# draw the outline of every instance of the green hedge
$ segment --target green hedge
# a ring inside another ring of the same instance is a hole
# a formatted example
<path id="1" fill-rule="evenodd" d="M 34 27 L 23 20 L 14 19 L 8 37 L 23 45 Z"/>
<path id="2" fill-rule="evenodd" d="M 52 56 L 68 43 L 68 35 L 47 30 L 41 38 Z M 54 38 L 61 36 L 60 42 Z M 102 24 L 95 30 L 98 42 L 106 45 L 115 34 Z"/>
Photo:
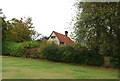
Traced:
<path id="1" fill-rule="evenodd" d="M 104 57 L 101 55 L 97 53 L 96 49 L 92 49 L 90 50 L 86 49 L 82 50 L 77 50 L 73 47 L 69 46 L 68 47 L 64 47 L 63 55 L 62 60 L 64 62 L 74 63 L 85 64 L 90 65 L 99 66 L 104 64 Z"/>
<path id="2" fill-rule="evenodd" d="M 25 45 L 25 48 L 34 48 L 39 46 L 38 42 L 33 41 L 30 41 L 26 42 L 21 43 Z"/>
<path id="3" fill-rule="evenodd" d="M 95 49 L 88 50 L 88 49 L 81 50 L 77 50 L 75 47 L 69 46 L 58 46 L 54 44 L 45 43 L 45 44 L 40 46 L 39 50 L 38 54 L 39 53 L 41 59 L 45 59 L 53 61 L 69 63 L 74 63 L 83 64 L 92 65 L 99 66 L 104 64 L 104 57 L 102 55 L 98 54 L 97 50 Z"/>
<path id="4" fill-rule="evenodd" d="M 35 59 L 39 59 L 39 57 L 38 48 L 25 48 L 23 49 L 23 53 L 22 57 L 31 58 Z"/>
<path id="5" fill-rule="evenodd" d="M 103 65 L 104 61 L 104 57 L 102 55 L 96 54 L 89 54 L 86 60 L 86 64 L 88 65 L 92 65 L 97 66 Z"/>
<path id="6" fill-rule="evenodd" d="M 3 55 L 7 55 L 16 56 L 21 56 L 22 55 L 22 51 L 21 51 L 24 46 L 20 43 L 12 42 L 3 42 Z"/>
<path id="7" fill-rule="evenodd" d="M 98 66 L 103 65 L 104 61 L 104 57 L 102 55 L 98 54 L 98 50 L 96 49 L 76 49 L 75 47 L 69 46 L 57 46 L 56 44 L 52 43 L 48 43 L 47 41 L 43 41 L 40 45 L 36 42 L 32 42 L 34 41 L 30 42 L 23 42 L 19 43 L 13 42 L 3 42 L 3 53 L 4 55 L 8 55 L 20 57 L 34 58 L 37 59 L 44 59 L 57 62 L 73 63 L 83 64 L 92 65 Z"/>
<path id="8" fill-rule="evenodd" d="M 118 68 L 120 68 L 120 62 L 119 57 L 120 59 L 120 55 L 117 51 L 115 54 L 114 52 L 114 56 L 113 54 L 110 60 L 111 63 L 113 67 Z"/>
<path id="9" fill-rule="evenodd" d="M 58 46 L 54 43 L 49 43 L 46 41 L 44 41 L 40 46 L 38 51 L 39 53 L 39 55 L 41 59 L 45 59 L 57 62 L 60 61 L 61 61 L 61 56 L 62 58 L 61 52 Z"/>
<path id="10" fill-rule="evenodd" d="M 62 59 L 61 57 L 62 62 L 73 63 L 83 63 L 84 59 L 84 56 L 82 52 L 84 51 L 79 51 L 75 49 L 75 48 L 71 46 L 66 46 L 68 47 L 62 47 L 60 48 L 62 51 L 61 55 L 62 53 Z"/>
<path id="11" fill-rule="evenodd" d="M 23 48 L 30 48 L 37 47 L 39 44 L 37 42 L 33 42 L 29 41 L 31 42 L 22 42 L 18 43 L 14 42 L 3 42 L 3 46 L 2 44 L 3 48 L 3 55 L 6 55 L 15 56 L 19 57 L 23 55 L 23 50 L 22 52 Z"/>

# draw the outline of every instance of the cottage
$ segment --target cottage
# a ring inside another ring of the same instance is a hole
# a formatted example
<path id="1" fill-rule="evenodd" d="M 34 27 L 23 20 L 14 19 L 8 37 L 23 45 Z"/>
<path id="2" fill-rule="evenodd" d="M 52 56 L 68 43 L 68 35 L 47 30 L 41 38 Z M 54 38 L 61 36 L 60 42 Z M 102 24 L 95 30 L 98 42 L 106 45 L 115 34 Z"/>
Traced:
<path id="1" fill-rule="evenodd" d="M 66 45 L 64 46 L 74 45 L 74 43 L 68 36 L 68 31 L 65 31 L 65 35 L 61 34 L 57 32 L 53 31 L 49 37 L 48 41 L 53 41 L 58 45 Z"/>

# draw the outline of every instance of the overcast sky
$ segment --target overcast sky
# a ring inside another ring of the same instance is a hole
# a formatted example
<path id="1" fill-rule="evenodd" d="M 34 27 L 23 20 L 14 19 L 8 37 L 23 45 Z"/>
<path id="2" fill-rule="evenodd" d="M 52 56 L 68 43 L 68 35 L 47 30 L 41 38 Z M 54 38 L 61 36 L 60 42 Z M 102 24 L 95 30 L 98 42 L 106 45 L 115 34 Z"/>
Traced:
<path id="1" fill-rule="evenodd" d="M 72 19 L 74 12 L 73 6 L 74 2 L 74 0 L 2 0 L 0 6 L 0 7 L 7 18 L 8 19 L 16 18 L 20 19 L 22 16 L 22 18 L 25 17 L 32 17 L 33 21 L 33 25 L 34 25 L 36 30 L 40 33 L 46 36 L 49 36 L 50 35 L 52 31 L 56 31 L 60 33 L 63 33 L 63 35 L 65 30 L 70 31 L 69 29 L 66 29 L 70 27 L 70 23 Z M 70 32 L 69 33 L 70 36 Z"/>

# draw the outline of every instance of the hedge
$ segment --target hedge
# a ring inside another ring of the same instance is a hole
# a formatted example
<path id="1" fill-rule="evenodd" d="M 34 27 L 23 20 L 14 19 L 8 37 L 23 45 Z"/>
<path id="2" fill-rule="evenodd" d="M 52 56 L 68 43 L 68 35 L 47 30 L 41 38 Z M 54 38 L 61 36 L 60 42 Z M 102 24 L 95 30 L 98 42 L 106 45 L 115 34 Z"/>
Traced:
<path id="1" fill-rule="evenodd" d="M 58 46 L 54 44 L 52 44 L 46 43 L 46 45 L 42 45 L 39 49 L 39 50 L 38 54 L 39 53 L 41 57 L 39 58 L 44 59 L 45 59 L 57 62 L 73 63 L 83 64 L 92 65 L 99 66 L 104 64 L 104 57 L 102 55 L 98 54 L 97 50 L 95 49 L 89 49 L 91 50 L 86 49 L 82 50 L 78 50 L 74 47 L 70 46 Z"/>
<path id="2" fill-rule="evenodd" d="M 28 41 L 30 42 L 19 42 L 21 43 L 14 42 L 10 42 L 6 41 L 8 42 L 3 42 L 3 46 L 2 44 L 3 48 L 2 47 L 3 52 L 3 56 L 4 55 L 16 56 L 19 57 L 23 55 L 23 48 L 30 48 L 37 47 L 39 44 L 36 42 Z"/>
<path id="3" fill-rule="evenodd" d="M 38 48 L 25 48 L 23 49 L 23 53 L 22 57 L 31 58 L 35 59 L 39 59 L 39 57 Z"/>
<path id="4" fill-rule="evenodd" d="M 62 53 L 59 48 L 55 43 L 49 43 L 46 41 L 44 41 L 40 46 L 38 50 L 40 58 L 43 59 L 45 59 L 57 62 L 60 61 L 61 61 L 62 56 L 61 52 Z"/>
<path id="5" fill-rule="evenodd" d="M 57 62 L 73 63 L 84 64 L 98 66 L 103 65 L 104 61 L 104 57 L 98 53 L 98 50 L 94 49 L 84 49 L 80 50 L 75 48 L 76 47 L 70 46 L 57 46 L 56 44 L 52 43 L 48 43 L 47 41 L 43 41 L 40 45 L 36 42 L 32 42 L 34 41 L 30 42 L 23 42 L 19 43 L 13 42 L 3 42 L 3 53 L 4 55 L 8 55 L 20 57 L 32 58 L 37 59 L 44 59 Z"/>
<path id="6" fill-rule="evenodd" d="M 119 57 L 120 59 L 120 55 L 117 51 L 110 59 L 110 63 L 112 64 L 112 67 L 119 68 L 120 68 L 120 62 Z"/>

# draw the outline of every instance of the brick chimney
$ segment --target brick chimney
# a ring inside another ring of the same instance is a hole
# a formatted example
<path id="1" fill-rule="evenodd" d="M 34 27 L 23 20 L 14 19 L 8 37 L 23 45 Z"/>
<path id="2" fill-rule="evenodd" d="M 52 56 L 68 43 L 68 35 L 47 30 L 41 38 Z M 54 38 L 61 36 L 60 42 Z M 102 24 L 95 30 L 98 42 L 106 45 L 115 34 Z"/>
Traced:
<path id="1" fill-rule="evenodd" d="M 65 31 L 65 35 L 67 38 L 68 34 L 68 31 Z"/>

